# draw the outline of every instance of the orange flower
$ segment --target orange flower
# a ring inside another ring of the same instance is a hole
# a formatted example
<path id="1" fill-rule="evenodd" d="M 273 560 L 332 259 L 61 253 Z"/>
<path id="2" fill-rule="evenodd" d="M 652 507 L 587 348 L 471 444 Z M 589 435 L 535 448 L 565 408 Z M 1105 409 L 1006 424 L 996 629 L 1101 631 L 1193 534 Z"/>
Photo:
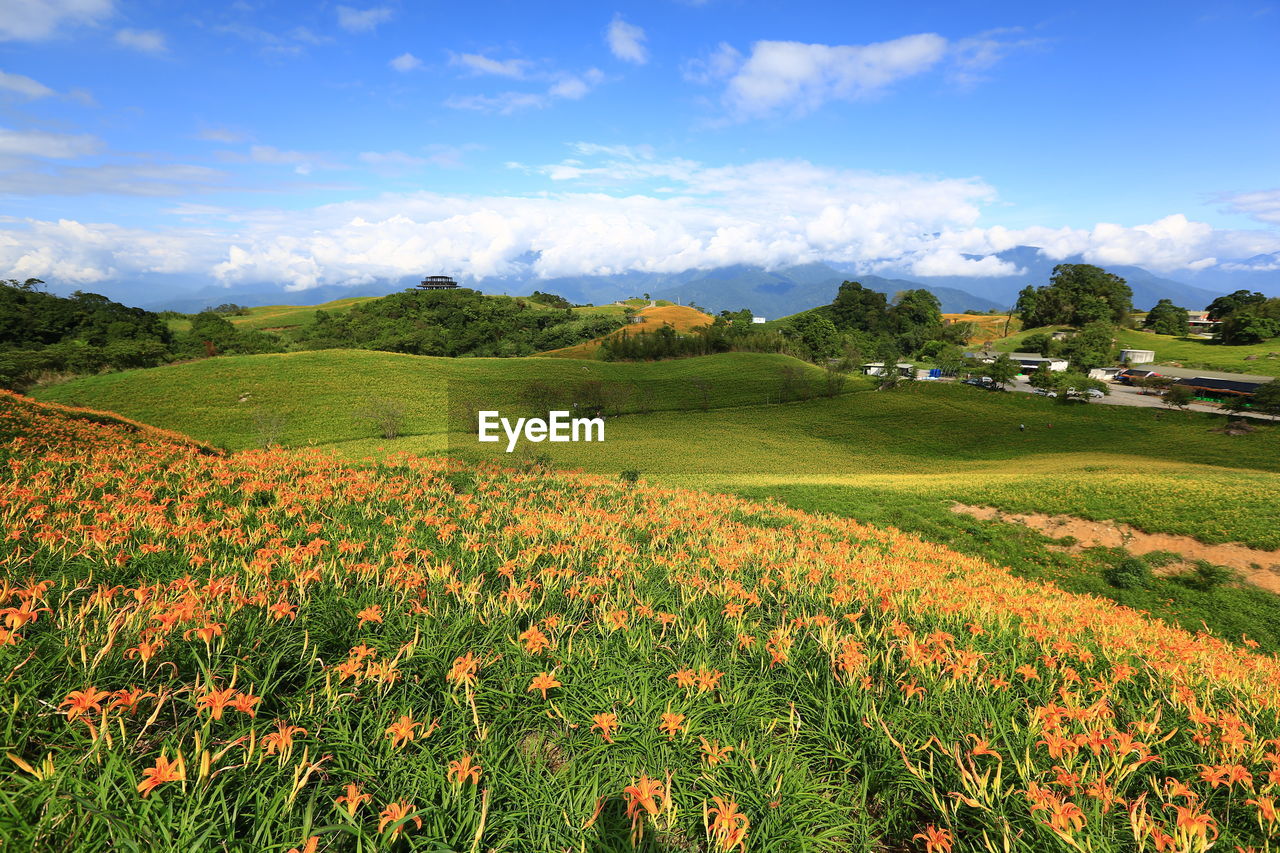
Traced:
<path id="1" fill-rule="evenodd" d="M 380 605 L 375 604 L 362 610 L 356 614 L 359 620 L 358 627 L 363 627 L 364 624 L 371 622 L 381 624 L 383 623 L 383 616 Z"/>
<path id="2" fill-rule="evenodd" d="M 416 730 L 422 724 L 413 720 L 412 715 L 403 715 L 400 719 L 385 730 L 385 736 L 392 739 L 392 748 L 399 748 L 405 743 L 414 739 Z"/>
<path id="3" fill-rule="evenodd" d="M 729 753 L 734 751 L 733 747 L 729 746 L 719 746 L 718 740 L 709 741 L 705 738 L 700 738 L 701 748 L 709 765 L 713 767 L 724 761 L 728 760 Z"/>
<path id="4" fill-rule="evenodd" d="M 220 720 L 224 709 L 231 701 L 235 692 L 232 688 L 228 688 L 221 690 L 211 689 L 196 701 L 197 708 L 207 708 L 211 713 L 212 720 Z"/>
<path id="5" fill-rule="evenodd" d="M 101 712 L 101 702 L 111 696 L 111 692 L 98 690 L 91 686 L 84 690 L 74 691 L 68 694 L 59 707 L 67 707 L 66 716 L 69 722 L 82 715 L 87 715 L 91 712 L 95 714 Z"/>
<path id="6" fill-rule="evenodd" d="M 547 698 L 547 692 L 549 689 L 564 686 L 550 674 L 546 672 L 542 672 L 532 680 L 525 692 L 529 692 L 537 690 L 540 691 L 544 700 Z"/>
<path id="7" fill-rule="evenodd" d="M 393 836 L 398 835 L 410 821 L 404 819 L 412 815 L 410 819 L 415 824 L 417 829 L 421 829 L 422 820 L 415 815 L 417 807 L 412 804 L 403 802 L 389 803 L 380 814 L 380 821 L 378 827 L 379 834 L 383 831 L 387 824 L 404 821 L 395 827 L 392 833 Z"/>
<path id="8" fill-rule="evenodd" d="M 695 683 L 695 674 L 693 670 L 689 669 L 684 669 L 676 672 L 675 674 L 668 676 L 668 680 L 675 680 L 678 687 L 685 688 L 692 688 Z"/>
<path id="9" fill-rule="evenodd" d="M 735 847 L 745 850 L 747 832 L 750 825 L 749 819 L 738 810 L 738 804 L 734 801 L 717 796 L 713 798 L 714 806 L 708 807 L 704 802 L 704 820 L 707 824 L 709 838 L 719 845 L 720 850 L 727 851 Z"/>
<path id="10" fill-rule="evenodd" d="M 643 814 L 656 815 L 660 812 L 659 800 L 665 798 L 665 785 L 648 777 L 643 772 L 638 781 L 626 787 L 623 793 L 627 799 L 626 816 L 631 820 L 632 846 L 636 846 L 643 835 Z"/>
<path id="11" fill-rule="evenodd" d="M 673 739 L 675 735 L 681 731 L 685 718 L 684 714 L 670 712 L 666 712 L 661 715 L 661 721 L 659 728 L 667 734 L 669 739 Z"/>
<path id="12" fill-rule="evenodd" d="M 601 713 L 593 716 L 594 723 L 591 727 L 591 730 L 599 729 L 603 740 L 607 743 L 613 743 L 611 735 L 614 730 L 621 726 L 616 715 L 612 713 Z"/>
<path id="13" fill-rule="evenodd" d="M 262 744 L 267 755 L 278 754 L 282 756 L 292 749 L 293 740 L 295 736 L 308 734 L 307 730 L 301 727 L 290 725 L 281 720 L 276 720 L 277 731 L 266 735 L 262 740 Z"/>
<path id="14" fill-rule="evenodd" d="M 479 663 L 472 652 L 468 652 L 465 656 L 457 658 L 446 677 L 447 681 L 462 686 L 471 687 L 475 685 L 479 667 Z"/>
<path id="15" fill-rule="evenodd" d="M 252 718 L 256 717 L 256 710 L 255 706 L 262 701 L 261 697 L 255 696 L 251 694 L 236 693 L 232 699 L 227 703 L 227 707 L 246 714 Z"/>
<path id="16" fill-rule="evenodd" d="M 949 853 L 952 847 L 953 838 L 949 830 L 936 828 L 933 824 L 929 824 L 922 833 L 915 834 L 912 840 L 923 840 L 925 844 L 925 853 Z"/>
<path id="17" fill-rule="evenodd" d="M 469 779 L 472 784 L 478 784 L 482 773 L 482 766 L 472 763 L 472 756 L 468 753 L 457 760 L 450 762 L 448 766 L 448 773 L 454 777 L 454 785 L 459 786 Z"/>
<path id="18" fill-rule="evenodd" d="M 182 756 L 179 752 L 176 760 L 171 762 L 162 754 L 157 760 L 154 766 L 143 770 L 143 781 L 137 785 L 137 791 L 145 798 L 158 786 L 165 783 L 185 781 L 185 769 Z"/>
<path id="19" fill-rule="evenodd" d="M 366 793 L 362 793 L 359 788 L 355 783 L 348 783 L 346 786 L 346 794 L 335 799 L 335 805 L 340 806 L 344 806 L 348 814 L 353 816 L 362 803 L 371 799 L 371 795 Z"/>
<path id="20" fill-rule="evenodd" d="M 550 646 L 550 641 L 544 633 L 535 626 L 528 629 L 519 635 L 519 640 L 525 644 L 525 650 L 531 654 L 537 654 L 542 650 Z"/>
<path id="21" fill-rule="evenodd" d="M 719 680 L 725 675 L 722 671 L 702 670 L 697 673 L 696 677 L 697 685 L 699 692 L 706 692 L 713 691 L 717 688 Z"/>
<path id="22" fill-rule="evenodd" d="M 974 741 L 974 746 L 969 754 L 974 757 L 984 755 L 990 755 L 994 757 L 998 760 L 1002 760 L 1000 754 L 996 751 L 990 748 L 988 741 L 980 738 L 975 734 L 970 734 L 966 736 Z"/>

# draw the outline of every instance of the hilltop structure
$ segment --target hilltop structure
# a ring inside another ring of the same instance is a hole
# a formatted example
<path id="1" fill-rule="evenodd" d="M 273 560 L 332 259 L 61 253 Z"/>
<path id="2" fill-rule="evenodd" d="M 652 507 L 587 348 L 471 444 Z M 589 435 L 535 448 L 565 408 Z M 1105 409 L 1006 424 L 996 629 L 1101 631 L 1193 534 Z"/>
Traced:
<path id="1" fill-rule="evenodd" d="M 426 276 L 417 287 L 426 290 L 439 290 L 454 289 L 458 287 L 457 282 L 450 277 L 445 275 Z"/>

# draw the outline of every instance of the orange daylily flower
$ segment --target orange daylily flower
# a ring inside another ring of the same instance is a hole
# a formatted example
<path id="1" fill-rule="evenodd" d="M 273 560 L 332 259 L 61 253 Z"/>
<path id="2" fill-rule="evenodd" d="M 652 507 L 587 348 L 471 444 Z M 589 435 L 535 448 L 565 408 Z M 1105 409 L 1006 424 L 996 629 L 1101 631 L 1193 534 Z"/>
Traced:
<path id="1" fill-rule="evenodd" d="M 305 728 L 288 724 L 281 720 L 276 720 L 277 731 L 265 735 L 261 742 L 267 755 L 279 753 L 282 757 L 292 749 L 294 736 L 304 736 L 308 734 Z"/>
<path id="2" fill-rule="evenodd" d="M 724 761 L 728 760 L 729 753 L 733 752 L 734 748 L 728 745 L 720 746 L 717 740 L 708 741 L 706 738 L 700 738 L 701 748 L 709 765 L 713 767 Z"/>
<path id="3" fill-rule="evenodd" d="M 932 824 L 928 824 L 924 831 L 913 836 L 913 840 L 923 840 L 925 844 L 925 853 L 949 853 L 952 847 L 953 839 L 950 831 L 938 828 Z"/>
<path id="4" fill-rule="evenodd" d="M 357 627 L 362 627 L 367 623 L 383 624 L 383 615 L 380 605 L 374 604 L 360 611 L 356 614 L 359 621 Z"/>
<path id="5" fill-rule="evenodd" d="M 210 689 L 196 701 L 197 708 L 206 709 L 210 711 L 212 719 L 221 720 L 224 708 L 230 704 L 235 693 L 231 687 L 220 690 Z"/>
<path id="6" fill-rule="evenodd" d="M 621 726 L 616 715 L 612 713 L 599 713 L 592 717 L 594 723 L 591 727 L 591 730 L 599 729 L 601 736 L 606 743 L 613 743 L 611 735 L 613 731 Z"/>
<path id="7" fill-rule="evenodd" d="M 101 712 L 101 702 L 111 696 L 111 692 L 98 690 L 91 686 L 83 690 L 75 691 L 68 694 L 59 707 L 67 707 L 66 715 L 68 722 L 80 716 Z"/>
<path id="8" fill-rule="evenodd" d="M 417 811 L 417 806 L 404 802 L 389 803 L 380 814 L 380 819 L 377 832 L 381 833 L 388 824 L 398 822 Z M 422 823 L 421 818 L 414 815 L 411 819 L 395 827 L 392 833 L 393 837 L 397 835 L 411 822 L 415 824 L 417 829 L 421 829 Z"/>
<path id="9" fill-rule="evenodd" d="M 673 739 L 675 735 L 681 731 L 685 718 L 684 714 L 670 712 L 666 712 L 661 715 L 661 721 L 659 728 L 667 734 L 669 739 Z"/>
<path id="10" fill-rule="evenodd" d="M 359 787 L 354 783 L 348 783 L 346 786 L 346 793 L 340 796 L 335 799 L 335 805 L 344 807 L 347 812 L 350 816 L 354 816 L 356 811 L 362 803 L 371 799 L 371 795 L 360 791 Z"/>
<path id="11" fill-rule="evenodd" d="M 472 763 L 472 756 L 468 753 L 448 764 L 448 773 L 453 776 L 455 785 L 461 785 L 469 779 L 472 784 L 478 784 L 482 773 L 482 766 Z"/>
<path id="12" fill-rule="evenodd" d="M 320 839 L 319 836 L 310 836 L 304 844 L 302 848 L 292 848 L 286 853 L 316 853 Z"/>
<path id="13" fill-rule="evenodd" d="M 643 819 L 645 814 L 652 816 L 657 815 L 660 810 L 659 801 L 666 796 L 664 785 L 642 773 L 639 780 L 625 788 L 623 793 L 627 801 L 625 814 L 630 819 L 633 847 L 643 836 Z"/>
<path id="14" fill-rule="evenodd" d="M 400 748 L 403 744 L 415 739 L 415 729 L 421 726 L 420 722 L 414 721 L 411 715 L 404 715 L 385 730 L 385 737 L 392 739 L 392 748 Z"/>
<path id="15" fill-rule="evenodd" d="M 471 651 L 464 656 L 456 658 L 449 672 L 446 676 L 447 681 L 461 686 L 472 687 L 476 684 L 479 662 Z"/>
<path id="16" fill-rule="evenodd" d="M 532 680 L 525 692 L 540 691 L 543 699 L 547 699 L 547 691 L 550 689 L 563 686 L 555 677 L 546 672 L 542 672 Z"/>
<path id="17" fill-rule="evenodd" d="M 696 675 L 693 670 L 689 669 L 678 670 L 675 674 L 668 676 L 668 680 L 675 680 L 678 687 L 685 688 L 694 688 Z"/>
<path id="18" fill-rule="evenodd" d="M 551 645 L 550 641 L 546 635 L 539 629 L 535 626 L 528 629 L 519 635 L 519 640 L 524 643 L 525 649 L 529 654 L 537 654 L 544 649 Z"/>
<path id="19" fill-rule="evenodd" d="M 144 799 L 157 787 L 165 783 L 185 781 L 185 768 L 182 756 L 179 751 L 176 760 L 171 761 L 162 754 L 158 757 L 154 766 L 143 770 L 143 781 L 137 785 L 137 790 Z"/>
<path id="20" fill-rule="evenodd" d="M 716 843 L 721 851 L 727 851 L 737 847 L 745 851 L 746 847 L 746 838 L 750 823 L 746 815 L 738 811 L 738 804 L 734 801 L 717 796 L 712 798 L 715 805 L 708 807 L 704 802 L 704 821 L 707 825 L 708 837 Z"/>

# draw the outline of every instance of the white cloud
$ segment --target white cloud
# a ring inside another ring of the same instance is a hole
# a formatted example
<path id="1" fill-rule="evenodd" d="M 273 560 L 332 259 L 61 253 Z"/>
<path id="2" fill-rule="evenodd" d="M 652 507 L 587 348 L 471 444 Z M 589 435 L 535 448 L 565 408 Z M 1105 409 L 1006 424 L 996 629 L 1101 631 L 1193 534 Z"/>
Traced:
<path id="1" fill-rule="evenodd" d="M 947 40 L 935 34 L 925 33 L 867 45 L 829 45 L 774 41 L 755 42 L 749 55 L 728 82 L 723 99 L 732 114 L 742 117 L 758 117 L 784 110 L 802 114 L 817 109 L 830 100 L 853 100 L 877 93 L 896 81 L 918 74 L 935 66 L 946 54 Z"/>
<path id="2" fill-rule="evenodd" d="M 141 52 L 160 55 L 167 53 L 168 49 L 164 34 L 157 30 L 143 30 L 123 29 L 117 32 L 114 38 L 117 44 Z"/>
<path id="3" fill-rule="evenodd" d="M 606 34 L 606 40 L 610 49 L 614 56 L 624 61 L 642 65 L 648 61 L 648 52 L 644 45 L 646 35 L 644 29 L 626 22 L 619 13 L 613 17 Z"/>
<path id="4" fill-rule="evenodd" d="M 742 54 L 730 44 L 722 41 L 707 59 L 690 59 L 682 65 L 682 76 L 688 81 L 700 84 L 705 84 L 729 78 L 742 64 Z"/>
<path id="5" fill-rule="evenodd" d="M 112 0 L 5 0 L 0 10 L 0 41 L 13 40 L 44 40 L 55 36 L 63 26 L 92 24 L 112 14 L 115 8 Z"/>
<path id="6" fill-rule="evenodd" d="M 920 276 L 959 276 L 990 277 L 1014 275 L 1022 272 L 1016 265 L 993 256 L 974 258 L 965 257 L 962 253 L 950 248 L 940 248 L 920 255 L 913 259 L 909 266 L 911 273 Z"/>
<path id="7" fill-rule="evenodd" d="M 523 78 L 532 66 L 531 61 L 515 58 L 504 60 L 497 60 L 478 54 L 452 54 L 450 58 L 450 64 L 464 68 L 473 73 L 495 75 L 519 79 Z"/>
<path id="8" fill-rule="evenodd" d="M 249 147 L 248 160 L 260 164 L 292 166 L 296 174 L 307 175 L 317 168 L 326 169 L 338 168 L 338 164 L 334 163 L 327 156 L 311 153 L 279 149 L 268 145 L 253 145 Z M 234 155 L 231 159 L 237 159 Z"/>
<path id="9" fill-rule="evenodd" d="M 1280 188 L 1274 189 L 1226 195 L 1220 198 L 1227 204 L 1228 211 L 1247 215 L 1260 222 L 1275 225 L 1280 225 Z"/>
<path id="10" fill-rule="evenodd" d="M 962 88 L 970 88 L 986 79 L 986 72 L 1015 51 L 1033 48 L 1043 44 L 1043 39 L 1024 37 L 1020 28 L 1001 28 L 988 31 L 953 42 L 950 49 L 950 66 L 947 72 L 948 80 Z"/>
<path id="11" fill-rule="evenodd" d="M 10 91 L 29 99 L 36 99 L 56 95 L 55 91 L 47 86 L 27 76 L 0 71 L 0 90 Z"/>
<path id="12" fill-rule="evenodd" d="M 392 68 L 399 72 L 406 73 L 422 67 L 422 61 L 411 53 L 406 52 L 392 59 L 389 64 Z"/>
<path id="13" fill-rule="evenodd" d="M 101 150 L 102 141 L 95 136 L 63 134 L 41 131 L 19 131 L 0 128 L 0 156 L 67 159 L 89 155 Z"/>
<path id="14" fill-rule="evenodd" d="M 1217 258 L 1241 258 L 1280 250 L 1280 235 L 1275 230 L 1221 231 L 1177 214 L 1143 225 L 1100 224 L 1089 229 L 978 227 L 985 209 L 996 201 L 995 189 L 981 180 L 836 169 L 790 159 L 718 165 L 658 156 L 649 148 L 579 143 L 566 161 L 518 167 L 548 182 L 539 193 L 485 196 L 423 192 L 394 193 L 306 209 L 174 209 L 175 216 L 202 216 L 199 229 L 150 231 L 64 221 L 0 224 L 0 267 L 52 281 L 90 281 L 161 269 L 233 282 L 281 282 L 294 289 L 401 278 L 432 269 L 470 277 L 529 272 L 546 277 L 630 271 L 673 272 L 735 263 L 771 267 L 822 260 L 843 263 L 864 272 L 908 268 L 918 275 L 1007 275 L 1016 271 L 996 258 L 968 259 L 965 254 L 986 255 L 1019 245 L 1036 245 L 1055 259 L 1077 254 L 1099 264 L 1136 264 L 1156 270 L 1199 268 Z M 417 168 L 446 151 L 366 152 L 360 160 L 375 168 Z M 257 160 L 293 165 L 312 155 L 259 147 Z"/>
<path id="15" fill-rule="evenodd" d="M 384 6 L 380 6 L 362 10 L 340 5 L 337 9 L 338 21 L 340 26 L 349 32 L 356 33 L 373 31 L 378 25 L 387 21 L 394 15 L 391 8 Z"/>
<path id="16" fill-rule="evenodd" d="M 578 100 L 584 97 L 604 80 L 604 74 L 597 69 L 593 68 L 579 74 L 563 73 L 551 75 L 552 81 L 544 92 L 524 92 L 510 91 L 489 95 L 451 96 L 444 102 L 445 106 L 456 109 L 507 115 L 526 110 L 546 108 L 558 100 Z"/>

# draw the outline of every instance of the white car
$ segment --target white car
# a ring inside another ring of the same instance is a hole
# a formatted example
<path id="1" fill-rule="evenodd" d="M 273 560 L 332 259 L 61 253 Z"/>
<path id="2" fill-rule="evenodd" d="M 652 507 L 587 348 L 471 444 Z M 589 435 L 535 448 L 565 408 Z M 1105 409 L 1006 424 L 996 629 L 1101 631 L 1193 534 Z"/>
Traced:
<path id="1" fill-rule="evenodd" d="M 1038 388 L 1033 391 L 1034 394 L 1052 398 L 1056 398 L 1058 395 L 1056 391 Z"/>
<path id="2" fill-rule="evenodd" d="M 1094 399 L 1100 399 L 1107 395 L 1101 390 L 1096 388 L 1092 388 L 1087 390 L 1087 396 Z"/>

